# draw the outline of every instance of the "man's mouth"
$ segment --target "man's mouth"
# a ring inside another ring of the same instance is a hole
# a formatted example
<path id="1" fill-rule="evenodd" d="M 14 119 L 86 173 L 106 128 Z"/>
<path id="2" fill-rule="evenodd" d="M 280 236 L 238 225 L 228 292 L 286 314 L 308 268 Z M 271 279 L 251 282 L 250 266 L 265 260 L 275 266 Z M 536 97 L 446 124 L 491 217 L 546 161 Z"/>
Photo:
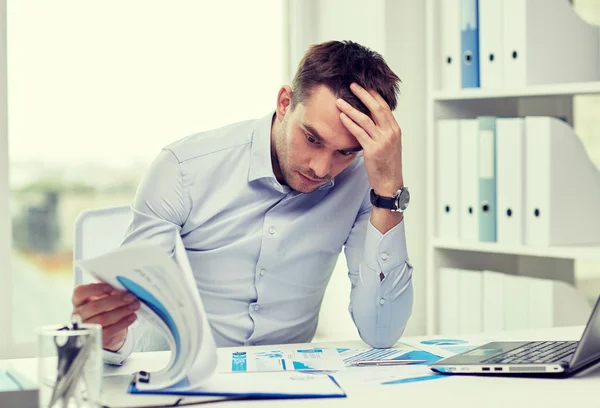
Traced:
<path id="1" fill-rule="evenodd" d="M 324 180 L 320 179 L 315 180 L 299 172 L 298 172 L 301 177 L 305 182 L 313 184 L 318 184 L 324 182 Z"/>

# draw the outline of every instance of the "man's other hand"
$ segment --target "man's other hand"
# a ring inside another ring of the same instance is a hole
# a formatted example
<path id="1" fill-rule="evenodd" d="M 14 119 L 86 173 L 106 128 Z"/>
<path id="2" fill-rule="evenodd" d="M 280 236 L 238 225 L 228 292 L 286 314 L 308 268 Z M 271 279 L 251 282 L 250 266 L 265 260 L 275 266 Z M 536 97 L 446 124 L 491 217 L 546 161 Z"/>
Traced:
<path id="1" fill-rule="evenodd" d="M 75 288 L 72 299 L 73 309 L 73 314 L 78 314 L 81 318 L 83 323 L 94 323 L 102 326 L 102 344 L 103 348 L 111 351 L 116 351 L 120 349 L 125 341 L 127 333 L 127 328 L 137 319 L 136 312 L 141 305 L 134 295 L 125 291 L 118 291 L 114 289 L 109 285 L 104 283 L 93 283 L 79 286 Z"/>

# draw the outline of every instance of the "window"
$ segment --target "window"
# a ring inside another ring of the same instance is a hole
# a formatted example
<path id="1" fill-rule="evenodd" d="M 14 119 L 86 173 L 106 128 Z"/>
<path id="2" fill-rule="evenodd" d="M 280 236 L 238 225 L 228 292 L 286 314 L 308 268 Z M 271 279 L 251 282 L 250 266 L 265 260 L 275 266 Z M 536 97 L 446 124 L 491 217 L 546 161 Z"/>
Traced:
<path id="1" fill-rule="evenodd" d="M 35 326 L 67 322 L 71 314 L 73 223 L 78 213 L 87 208 L 129 204 L 141 176 L 151 159 L 167 144 L 189 134 L 234 122 L 262 116 L 275 107 L 277 91 L 285 79 L 284 1 L 266 0 L 190 0 L 151 2 L 140 0 L 106 0 L 99 2 L 75 0 L 0 0 L 7 3 L 8 150 L 11 225 L 12 231 L 10 280 L 12 348 L 5 355 L 25 355 L 34 353 L 32 346 L 18 351 L 17 345 L 30 345 L 35 339 Z"/>

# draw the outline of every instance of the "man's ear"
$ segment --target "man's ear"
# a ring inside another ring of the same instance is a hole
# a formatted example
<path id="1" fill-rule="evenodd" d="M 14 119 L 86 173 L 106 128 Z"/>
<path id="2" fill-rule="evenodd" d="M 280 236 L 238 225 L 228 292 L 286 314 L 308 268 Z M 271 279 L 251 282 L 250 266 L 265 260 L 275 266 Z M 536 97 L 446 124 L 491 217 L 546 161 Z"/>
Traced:
<path id="1" fill-rule="evenodd" d="M 292 91 L 291 87 L 287 85 L 283 85 L 280 89 L 278 93 L 277 100 L 276 115 L 278 121 L 282 122 L 286 112 L 291 109 Z"/>

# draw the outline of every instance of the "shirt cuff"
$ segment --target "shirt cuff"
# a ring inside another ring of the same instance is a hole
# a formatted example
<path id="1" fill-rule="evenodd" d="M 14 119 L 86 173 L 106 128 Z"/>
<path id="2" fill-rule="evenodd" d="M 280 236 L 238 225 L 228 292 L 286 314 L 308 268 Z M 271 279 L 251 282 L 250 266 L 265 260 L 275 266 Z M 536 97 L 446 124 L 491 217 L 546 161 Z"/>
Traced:
<path id="1" fill-rule="evenodd" d="M 406 243 L 404 220 L 384 234 L 377 230 L 369 220 L 366 233 L 363 261 L 370 269 L 381 272 L 386 275 L 399 266 L 408 261 L 408 253 Z"/>
<path id="2" fill-rule="evenodd" d="M 129 357 L 133 350 L 134 344 L 133 336 L 129 329 L 128 330 L 125 341 L 121 348 L 114 352 L 104 349 L 103 352 L 103 358 L 105 363 L 112 365 L 123 365 L 124 361 Z"/>

